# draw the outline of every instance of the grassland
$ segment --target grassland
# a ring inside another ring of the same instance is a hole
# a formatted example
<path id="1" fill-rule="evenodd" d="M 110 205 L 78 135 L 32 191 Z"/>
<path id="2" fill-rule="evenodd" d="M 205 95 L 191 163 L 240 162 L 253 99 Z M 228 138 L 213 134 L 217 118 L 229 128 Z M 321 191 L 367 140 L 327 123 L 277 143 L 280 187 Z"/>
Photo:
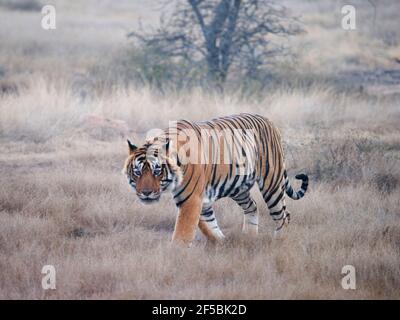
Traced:
<path id="1" fill-rule="evenodd" d="M 400 82 L 399 78 L 400 34 L 393 15 L 400 6 L 393 0 L 377 7 L 375 24 L 371 25 L 372 9 L 360 4 L 359 30 L 349 33 L 340 28 L 340 2 L 287 2 L 303 19 L 307 33 L 290 41 L 297 58 L 276 65 L 274 71 L 279 81 L 270 89 L 256 96 L 244 96 L 232 90 L 222 95 L 195 89 L 161 94 L 125 81 L 124 71 L 125 55 L 133 50 L 125 37 L 127 30 L 135 27 L 139 17 L 150 23 L 156 15 L 154 2 L 144 6 L 134 1 L 92 1 L 83 2 L 54 1 L 59 19 L 56 31 L 40 30 L 40 11 L 13 8 L 0 1 L 0 177 L 0 299 L 87 299 L 100 298 L 123 299 L 204 299 L 349 299 L 358 298 L 399 299 L 400 275 Z M 190 250 L 169 245 L 177 211 L 169 195 L 164 195 L 160 203 L 150 206 L 143 206 L 129 189 L 121 170 L 127 151 L 125 139 L 129 137 L 140 144 L 147 129 L 166 127 L 169 120 L 183 118 L 198 120 L 240 112 L 256 112 L 271 118 L 282 131 L 289 175 L 305 170 L 310 176 L 310 189 L 303 200 L 287 202 L 293 218 L 282 239 L 273 239 L 273 223 L 256 189 L 254 195 L 259 207 L 261 221 L 259 237 L 255 239 L 241 234 L 242 213 L 236 204 L 226 198 L 218 202 L 215 209 L 219 223 L 227 238 L 223 244 L 210 248 L 199 234 Z M 43 290 L 41 268 L 48 264 L 54 265 L 57 272 L 56 290 Z M 357 290 L 342 290 L 342 266 L 349 264 L 356 268 Z"/>

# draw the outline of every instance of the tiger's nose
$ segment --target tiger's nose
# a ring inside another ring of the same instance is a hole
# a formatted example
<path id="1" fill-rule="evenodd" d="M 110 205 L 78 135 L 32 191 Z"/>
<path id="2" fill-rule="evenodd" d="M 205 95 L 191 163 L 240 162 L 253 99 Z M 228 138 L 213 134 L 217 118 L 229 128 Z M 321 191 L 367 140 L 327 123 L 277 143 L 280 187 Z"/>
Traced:
<path id="1" fill-rule="evenodd" d="M 152 192 L 152 190 L 143 190 L 141 193 L 145 196 L 149 196 Z"/>

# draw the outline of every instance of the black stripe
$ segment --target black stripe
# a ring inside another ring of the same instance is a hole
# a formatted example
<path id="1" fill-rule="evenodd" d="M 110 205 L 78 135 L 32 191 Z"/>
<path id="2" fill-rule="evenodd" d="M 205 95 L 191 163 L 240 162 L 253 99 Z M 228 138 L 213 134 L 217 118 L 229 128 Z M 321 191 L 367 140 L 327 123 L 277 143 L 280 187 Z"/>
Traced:
<path id="1" fill-rule="evenodd" d="M 211 208 L 201 213 L 202 216 L 207 217 L 211 216 L 213 214 L 213 210 Z"/>
<path id="2" fill-rule="evenodd" d="M 236 187 L 236 184 L 239 179 L 239 176 L 235 176 L 234 180 L 232 184 L 226 192 L 225 194 L 228 195 L 230 195 L 231 191 Z"/>
<path id="3" fill-rule="evenodd" d="M 174 199 L 176 198 L 185 191 L 185 190 L 191 181 L 193 176 L 194 170 L 195 169 L 192 169 L 192 173 L 188 181 L 185 185 L 186 186 L 182 187 L 180 191 L 174 195 Z"/>
<path id="4" fill-rule="evenodd" d="M 191 193 L 186 197 L 180 201 L 176 203 L 176 207 L 177 205 L 178 207 L 182 205 L 187 199 L 189 199 L 194 192 L 200 179 L 201 175 L 199 173 L 199 176 L 196 182 L 194 187 L 193 188 Z"/>
<path id="5" fill-rule="evenodd" d="M 218 193 L 217 198 L 221 198 L 224 192 L 225 186 L 228 180 L 228 176 L 226 176 L 224 181 L 220 188 Z"/>
<path id="6" fill-rule="evenodd" d="M 279 188 L 279 183 L 275 188 L 275 189 L 270 192 L 267 189 L 263 195 L 263 197 L 266 203 L 270 200 L 273 195 L 277 192 Z M 266 198 L 265 196 L 268 192 L 268 196 Z"/>
<path id="7" fill-rule="evenodd" d="M 272 205 L 268 205 L 269 210 L 270 209 L 276 206 L 282 198 L 284 194 L 284 193 L 283 189 L 277 198 L 273 203 Z"/>
<path id="8" fill-rule="evenodd" d="M 270 215 L 274 216 L 281 215 L 283 210 L 285 209 L 283 207 L 282 209 L 276 212 L 270 212 Z"/>

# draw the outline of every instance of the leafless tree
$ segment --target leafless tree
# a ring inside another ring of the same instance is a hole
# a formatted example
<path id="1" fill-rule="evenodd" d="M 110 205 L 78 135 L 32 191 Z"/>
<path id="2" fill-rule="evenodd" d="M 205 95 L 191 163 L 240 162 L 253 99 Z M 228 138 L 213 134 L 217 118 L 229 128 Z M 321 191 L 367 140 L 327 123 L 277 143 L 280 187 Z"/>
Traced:
<path id="1" fill-rule="evenodd" d="M 131 32 L 128 36 L 133 37 L 145 46 L 154 48 L 167 58 L 179 59 L 187 66 L 199 66 L 205 63 L 207 79 L 220 86 L 225 82 L 230 71 L 236 69 L 240 74 L 251 75 L 270 62 L 272 56 L 282 54 L 285 50 L 285 46 L 275 44 L 270 40 L 271 35 L 285 37 L 301 32 L 300 26 L 296 18 L 290 17 L 285 7 L 276 4 L 269 0 L 178 0 L 173 2 L 174 8 L 167 19 L 162 15 L 160 26 L 155 30 L 148 32 Z"/>

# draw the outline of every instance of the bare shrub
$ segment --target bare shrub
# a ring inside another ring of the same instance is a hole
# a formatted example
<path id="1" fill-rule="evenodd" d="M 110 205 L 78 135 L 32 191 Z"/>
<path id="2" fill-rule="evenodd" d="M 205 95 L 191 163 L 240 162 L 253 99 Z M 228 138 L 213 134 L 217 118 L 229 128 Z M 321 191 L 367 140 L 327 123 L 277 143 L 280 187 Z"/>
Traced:
<path id="1" fill-rule="evenodd" d="M 6 7 L 6 8 L 11 10 L 26 11 L 40 11 L 42 7 L 42 5 L 39 1 L 35 0 L 1 0 L 0 2 L 0 6 Z"/>
<path id="2" fill-rule="evenodd" d="M 372 181 L 373 185 L 381 192 L 387 193 L 388 192 L 392 192 L 397 189 L 400 185 L 400 177 L 392 174 L 382 173 L 377 173 L 373 176 Z"/>

